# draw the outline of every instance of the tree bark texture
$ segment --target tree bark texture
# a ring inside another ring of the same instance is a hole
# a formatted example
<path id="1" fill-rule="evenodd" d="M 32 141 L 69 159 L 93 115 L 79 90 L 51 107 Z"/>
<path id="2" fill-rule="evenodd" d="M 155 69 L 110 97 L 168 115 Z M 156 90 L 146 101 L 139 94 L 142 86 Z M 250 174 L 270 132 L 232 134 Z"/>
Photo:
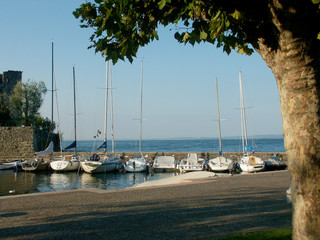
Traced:
<path id="1" fill-rule="evenodd" d="M 272 70 L 276 79 L 280 95 L 280 103 L 283 121 L 283 128 L 285 147 L 289 161 L 289 169 L 291 176 L 291 186 L 293 210 L 293 239 L 298 240 L 309 239 L 320 240 L 320 96 L 320 75 L 319 71 L 320 67 L 320 46 L 319 42 L 310 41 L 305 37 L 300 37 L 293 32 L 287 29 L 283 29 L 279 36 L 279 46 L 275 49 L 266 45 L 264 39 L 260 39 L 258 52 Z"/>

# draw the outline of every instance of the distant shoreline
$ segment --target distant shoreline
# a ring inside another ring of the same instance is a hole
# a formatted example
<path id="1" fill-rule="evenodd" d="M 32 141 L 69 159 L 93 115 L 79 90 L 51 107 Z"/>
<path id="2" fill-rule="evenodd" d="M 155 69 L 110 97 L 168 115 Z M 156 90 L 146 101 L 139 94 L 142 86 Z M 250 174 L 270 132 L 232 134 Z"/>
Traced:
<path id="1" fill-rule="evenodd" d="M 170 138 L 146 138 L 141 141 L 162 141 L 181 140 L 217 140 L 220 138 L 216 137 L 174 137 Z M 276 135 L 258 135 L 253 137 L 249 137 L 248 140 L 261 139 L 284 139 L 283 135 L 278 135 L 274 134 Z M 225 139 L 229 139 L 236 140 L 241 139 L 241 136 L 231 136 L 227 137 L 223 137 L 222 140 Z M 117 139 L 114 141 L 138 141 L 138 139 Z M 80 139 L 82 140 L 77 140 L 80 141 L 97 141 L 97 139 Z M 63 141 L 73 141 L 73 139 L 63 139 Z"/>

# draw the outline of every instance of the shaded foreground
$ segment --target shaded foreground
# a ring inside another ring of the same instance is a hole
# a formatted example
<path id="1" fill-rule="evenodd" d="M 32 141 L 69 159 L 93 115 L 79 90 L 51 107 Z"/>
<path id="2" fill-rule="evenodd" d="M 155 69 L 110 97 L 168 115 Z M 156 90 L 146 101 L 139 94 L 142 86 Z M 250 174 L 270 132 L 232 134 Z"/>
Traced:
<path id="1" fill-rule="evenodd" d="M 158 187 L 138 188 L 111 191 L 91 189 L 76 190 L 0 197 L 0 238 L 15 239 L 138 239 L 215 239 L 238 233 L 286 228 L 291 228 L 291 205 L 286 202 L 286 191 L 290 183 L 289 173 L 284 171 L 253 174 L 218 177 L 194 180 L 190 183 L 183 183 Z"/>

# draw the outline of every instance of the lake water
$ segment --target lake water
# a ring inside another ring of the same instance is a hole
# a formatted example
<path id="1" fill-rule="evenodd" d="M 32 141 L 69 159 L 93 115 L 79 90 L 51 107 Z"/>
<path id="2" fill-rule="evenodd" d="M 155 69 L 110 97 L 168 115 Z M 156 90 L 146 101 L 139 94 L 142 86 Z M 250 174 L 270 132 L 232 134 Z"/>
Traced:
<path id="1" fill-rule="evenodd" d="M 185 140 L 142 140 L 142 151 L 145 152 L 215 152 L 219 151 L 219 139 L 187 139 Z M 276 153 L 281 152 L 285 152 L 284 146 L 284 142 L 283 138 L 261 138 L 253 140 L 248 139 L 248 144 L 254 148 L 256 152 L 272 152 Z M 139 146 L 138 140 L 119 140 L 115 142 L 115 152 L 138 152 Z M 242 152 L 242 145 L 240 139 L 222 139 L 222 147 L 224 152 Z M 89 152 L 96 151 L 96 149 L 103 141 L 78 141 L 77 150 L 79 152 Z M 63 141 L 62 146 L 63 148 L 69 145 L 73 141 Z M 112 142 L 108 141 L 108 149 L 110 152 Z"/>
<path id="2" fill-rule="evenodd" d="M 15 172 L 11 170 L 2 170 L 0 173 L 0 196 L 16 194 L 20 194 L 42 192 L 50 192 L 64 190 L 68 190 L 86 188 L 93 188 L 109 190 L 122 189 L 134 186 L 136 184 L 147 181 L 170 177 L 180 173 L 157 173 L 153 174 L 139 173 L 109 173 L 89 174 L 81 172 L 79 174 L 76 172 L 56 173 L 50 172 L 33 173 L 29 172 Z M 9 193 L 13 191 L 15 193 Z"/>
<path id="3" fill-rule="evenodd" d="M 121 189 L 131 187 L 139 183 L 170 177 L 179 173 L 156 173 L 152 174 L 140 173 L 104 173 L 92 175 L 80 172 L 54 173 L 49 172 L 41 173 L 17 172 L 10 170 L 0 170 L 0 196 L 15 194 L 20 194 L 42 192 L 49 192 L 63 190 L 68 190 L 86 188 L 94 188 L 110 190 Z M 218 139 L 191 139 L 189 140 L 144 140 L 142 143 L 142 150 L 145 152 L 217 152 L 219 148 L 219 144 Z M 253 146 L 257 152 L 271 152 L 276 153 L 281 152 L 285 152 L 284 147 L 283 139 L 255 139 Z M 138 152 L 138 141 L 121 140 L 115 142 L 116 151 L 121 152 Z M 225 139 L 222 143 L 224 152 L 242 152 L 242 147 L 239 139 Z M 94 150 L 100 142 L 90 141 L 78 141 L 78 152 L 90 152 Z M 65 147 L 73 141 L 63 141 L 63 147 Z M 8 193 L 13 191 L 15 193 Z"/>

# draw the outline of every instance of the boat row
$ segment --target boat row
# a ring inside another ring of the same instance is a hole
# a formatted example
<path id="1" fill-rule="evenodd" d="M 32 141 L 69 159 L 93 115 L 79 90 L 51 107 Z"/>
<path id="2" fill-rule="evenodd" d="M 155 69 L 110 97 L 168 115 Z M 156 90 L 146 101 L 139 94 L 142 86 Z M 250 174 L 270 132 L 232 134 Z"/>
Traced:
<path id="1" fill-rule="evenodd" d="M 51 170 L 58 172 L 77 171 L 81 170 L 87 173 L 93 174 L 96 173 L 103 173 L 115 171 L 134 172 L 149 172 L 149 170 L 156 172 L 173 172 L 178 171 L 182 173 L 198 171 L 210 171 L 218 173 L 222 173 L 245 172 L 250 173 L 268 170 L 283 170 L 288 166 L 280 160 L 277 156 L 273 156 L 266 160 L 265 160 L 253 155 L 244 155 L 240 160 L 234 161 L 231 159 L 221 155 L 215 158 L 207 160 L 201 157 L 196 153 L 189 153 L 188 156 L 180 161 L 178 161 L 172 156 L 157 156 L 151 163 L 141 152 L 138 157 L 134 157 L 125 162 L 117 154 L 111 155 L 103 155 L 93 154 L 88 158 L 81 158 L 78 156 L 68 155 L 58 158 L 52 158 L 51 161 L 40 159 L 39 157 L 35 157 L 32 161 L 27 161 L 23 162 L 15 161 L 8 163 L 1 164 L 0 169 L 13 169 L 32 172 Z"/>

